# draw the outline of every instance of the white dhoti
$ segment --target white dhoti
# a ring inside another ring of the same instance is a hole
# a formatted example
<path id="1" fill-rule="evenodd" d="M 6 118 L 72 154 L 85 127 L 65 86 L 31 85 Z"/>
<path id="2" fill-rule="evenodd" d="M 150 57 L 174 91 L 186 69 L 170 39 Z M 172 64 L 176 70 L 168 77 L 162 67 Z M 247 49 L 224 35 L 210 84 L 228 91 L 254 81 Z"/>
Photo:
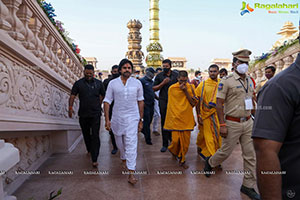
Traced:
<path id="1" fill-rule="evenodd" d="M 118 78 L 113 80 L 109 83 L 104 101 L 110 104 L 114 99 L 114 105 L 112 113 L 111 128 L 115 136 L 117 146 L 120 152 L 120 156 L 122 160 L 126 160 L 126 165 L 129 170 L 135 170 L 136 166 L 138 134 L 138 126 L 140 119 L 140 115 L 138 106 L 138 102 L 144 100 L 143 93 L 143 88 L 141 83 L 139 80 L 132 78 L 128 79 L 125 85 L 123 83 L 120 78 Z"/>
<path id="2" fill-rule="evenodd" d="M 131 170 L 135 170 L 136 168 L 137 149 L 138 137 L 138 127 L 139 119 L 134 120 L 125 120 L 129 122 L 125 124 L 114 122 L 113 119 L 111 123 L 112 130 L 115 136 L 117 146 L 120 152 L 120 156 L 121 160 L 126 160 L 126 164 L 128 169 Z"/>

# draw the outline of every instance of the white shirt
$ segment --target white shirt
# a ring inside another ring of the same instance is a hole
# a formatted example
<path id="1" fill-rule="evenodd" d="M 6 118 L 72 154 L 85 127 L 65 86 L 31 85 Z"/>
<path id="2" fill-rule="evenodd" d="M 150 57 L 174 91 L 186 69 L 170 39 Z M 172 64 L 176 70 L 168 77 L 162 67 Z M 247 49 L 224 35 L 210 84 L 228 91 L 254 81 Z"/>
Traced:
<path id="1" fill-rule="evenodd" d="M 119 135 L 121 131 L 123 131 L 125 127 L 129 126 L 131 122 L 138 120 L 139 122 L 140 117 L 138 105 L 138 101 L 143 101 L 144 99 L 143 93 L 143 89 L 142 85 L 140 81 L 136 79 L 131 77 L 127 79 L 125 86 L 120 77 L 109 82 L 104 101 L 110 104 L 114 101 L 111 123 L 112 128 L 115 134 Z"/>

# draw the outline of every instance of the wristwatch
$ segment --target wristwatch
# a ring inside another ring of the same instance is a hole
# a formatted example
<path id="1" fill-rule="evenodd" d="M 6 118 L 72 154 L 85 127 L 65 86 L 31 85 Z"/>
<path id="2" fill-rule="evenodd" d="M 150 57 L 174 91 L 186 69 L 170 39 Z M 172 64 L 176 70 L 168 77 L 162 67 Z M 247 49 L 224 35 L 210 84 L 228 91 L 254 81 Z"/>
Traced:
<path id="1" fill-rule="evenodd" d="M 145 120 L 142 118 L 140 118 L 140 121 L 143 122 Z"/>

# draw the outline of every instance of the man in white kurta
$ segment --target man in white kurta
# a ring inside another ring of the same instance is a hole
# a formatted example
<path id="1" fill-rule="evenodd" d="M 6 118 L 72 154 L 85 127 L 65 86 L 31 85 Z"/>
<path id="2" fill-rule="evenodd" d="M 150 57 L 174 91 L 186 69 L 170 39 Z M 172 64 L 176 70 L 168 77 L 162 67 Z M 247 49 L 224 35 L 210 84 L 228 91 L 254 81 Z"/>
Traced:
<path id="1" fill-rule="evenodd" d="M 106 129 L 112 129 L 116 139 L 116 143 L 120 151 L 120 156 L 123 163 L 126 159 L 126 166 L 129 171 L 134 171 L 136 167 L 137 147 L 137 141 L 138 139 L 137 135 L 142 126 L 143 108 L 144 104 L 143 103 L 144 98 L 143 95 L 143 89 L 142 85 L 140 81 L 134 78 L 130 77 L 129 72 L 132 73 L 132 66 L 131 62 L 126 59 L 122 60 L 119 66 L 121 76 L 113 80 L 109 83 L 104 101 L 104 105 L 105 111 L 108 104 L 109 106 L 114 100 L 114 108 L 113 108 L 111 121 L 106 117 Z M 137 180 L 133 178 L 133 185 Z M 132 183 L 130 177 L 129 178 L 128 182 Z"/>

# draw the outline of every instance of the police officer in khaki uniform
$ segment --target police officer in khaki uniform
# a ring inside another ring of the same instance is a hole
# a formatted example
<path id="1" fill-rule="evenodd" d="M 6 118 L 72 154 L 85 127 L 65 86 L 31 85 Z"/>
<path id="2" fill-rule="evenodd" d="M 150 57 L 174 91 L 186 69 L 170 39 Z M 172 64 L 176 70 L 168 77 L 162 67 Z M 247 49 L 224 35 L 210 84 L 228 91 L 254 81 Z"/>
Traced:
<path id="1" fill-rule="evenodd" d="M 208 178 L 211 174 L 212 168 L 216 167 L 229 157 L 236 146 L 238 141 L 241 145 L 242 153 L 244 164 L 244 179 L 241 188 L 241 192 L 253 199 L 260 199 L 260 197 L 254 189 L 256 182 L 255 166 L 256 162 L 255 153 L 251 137 L 253 122 L 251 118 L 251 110 L 254 110 L 254 84 L 250 77 L 246 75 L 248 68 L 249 57 L 251 51 L 244 49 L 233 53 L 233 65 L 234 70 L 233 74 L 226 77 L 221 80 L 218 87 L 217 100 L 217 111 L 220 124 L 220 134 L 223 138 L 221 148 L 211 157 L 206 160 L 204 170 Z M 224 111 L 223 108 L 223 103 L 224 105 Z"/>

